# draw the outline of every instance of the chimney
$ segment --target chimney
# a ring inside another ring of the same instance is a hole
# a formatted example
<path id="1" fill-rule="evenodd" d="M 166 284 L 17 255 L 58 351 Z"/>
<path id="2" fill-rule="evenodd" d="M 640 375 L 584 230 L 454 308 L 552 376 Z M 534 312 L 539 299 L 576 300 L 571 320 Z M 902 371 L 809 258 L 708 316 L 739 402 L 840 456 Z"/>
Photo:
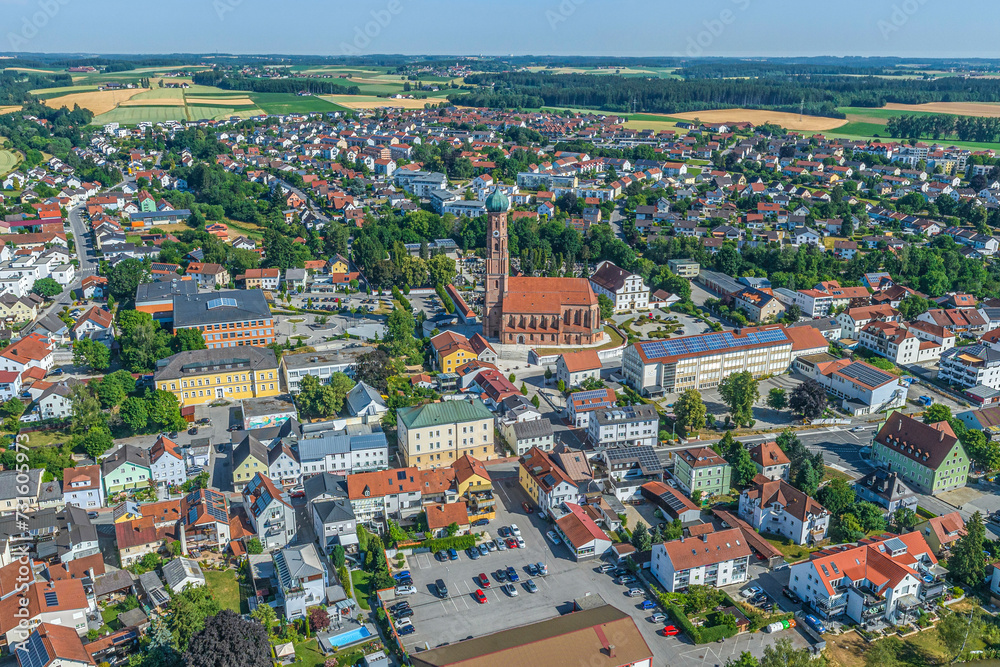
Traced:
<path id="1" fill-rule="evenodd" d="M 897 432 L 901 430 L 901 426 L 902 424 L 901 420 L 898 420 L 897 423 Z"/>
<path id="2" fill-rule="evenodd" d="M 615 658 L 616 656 L 616 649 L 615 645 L 611 644 L 610 643 L 608 647 L 609 657 L 611 658 Z"/>
<path id="3" fill-rule="evenodd" d="M 707 543 L 707 540 L 708 534 L 706 533 L 702 535 L 702 538 L 703 542 Z"/>
<path id="4" fill-rule="evenodd" d="M 944 433 L 943 429 L 939 429 L 939 442 L 941 442 L 943 441 Z"/>

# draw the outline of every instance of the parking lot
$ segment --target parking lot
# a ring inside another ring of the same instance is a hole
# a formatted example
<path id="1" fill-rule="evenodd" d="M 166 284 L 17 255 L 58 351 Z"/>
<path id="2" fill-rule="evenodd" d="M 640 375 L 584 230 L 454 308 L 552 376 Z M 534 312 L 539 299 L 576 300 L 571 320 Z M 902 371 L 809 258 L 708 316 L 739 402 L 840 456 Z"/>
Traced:
<path id="1" fill-rule="evenodd" d="M 526 548 L 492 552 L 473 561 L 462 551 L 458 560 L 439 562 L 431 552 L 408 557 L 406 566 L 411 572 L 416 594 L 398 598 L 407 600 L 414 612 L 411 620 L 417 631 L 402 638 L 408 650 L 418 651 L 543 620 L 571 611 L 574 600 L 589 595 L 599 595 L 608 603 L 631 615 L 655 657 L 654 663 L 690 666 L 724 664 L 727 658 L 748 650 L 759 656 L 767 645 L 787 635 L 798 648 L 807 645 L 807 641 L 794 630 L 773 635 L 757 634 L 732 638 L 721 644 L 696 646 L 683 636 L 665 637 L 658 633 L 665 624 L 648 620 L 655 611 L 642 611 L 643 597 L 627 597 L 628 586 L 618 585 L 610 574 L 601 574 L 598 567 L 606 561 L 590 560 L 576 563 L 563 545 L 553 545 L 544 535 L 552 526 L 535 513 L 527 514 L 520 504 L 528 499 L 518 486 L 516 474 L 491 470 L 498 502 L 497 517 L 485 530 L 492 537 L 501 526 L 518 525 Z M 495 576 L 496 569 L 513 566 L 519 575 L 516 598 L 505 594 Z M 532 578 L 539 590 L 530 594 L 525 587 L 528 563 L 545 562 L 549 574 Z M 448 599 L 437 598 L 434 582 L 440 578 L 446 583 Z M 476 579 L 481 572 L 489 576 L 491 587 L 483 589 Z M 482 589 L 488 601 L 484 604 L 477 603 L 473 595 L 477 589 Z"/>

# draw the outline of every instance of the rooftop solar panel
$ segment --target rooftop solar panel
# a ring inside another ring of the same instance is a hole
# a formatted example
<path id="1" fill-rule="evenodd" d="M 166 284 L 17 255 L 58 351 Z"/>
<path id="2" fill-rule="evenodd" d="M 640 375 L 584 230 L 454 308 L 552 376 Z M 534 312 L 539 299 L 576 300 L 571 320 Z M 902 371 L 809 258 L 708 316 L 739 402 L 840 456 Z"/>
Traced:
<path id="1" fill-rule="evenodd" d="M 647 357 L 654 358 L 718 351 L 750 345 L 759 345 L 787 341 L 787 337 L 783 330 L 779 329 L 748 332 L 741 336 L 737 336 L 730 332 L 722 332 L 684 337 L 666 341 L 646 341 L 638 343 Z"/>
<path id="2" fill-rule="evenodd" d="M 867 366 L 860 363 L 853 363 L 840 370 L 840 373 L 845 376 L 856 380 L 870 387 L 877 387 L 893 379 L 893 376 L 878 369 Z"/>

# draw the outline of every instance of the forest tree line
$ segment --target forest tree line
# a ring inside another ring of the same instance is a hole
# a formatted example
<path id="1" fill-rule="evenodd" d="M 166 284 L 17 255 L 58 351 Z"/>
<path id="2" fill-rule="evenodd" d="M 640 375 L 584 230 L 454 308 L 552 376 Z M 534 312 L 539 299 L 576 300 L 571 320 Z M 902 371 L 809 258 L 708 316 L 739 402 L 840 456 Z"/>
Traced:
<path id="1" fill-rule="evenodd" d="M 343 86 L 333 82 L 319 79 L 303 78 L 270 78 L 248 77 L 237 75 L 228 75 L 220 71 L 213 70 L 194 74 L 193 83 L 197 85 L 213 86 L 226 90 L 231 90 L 270 93 L 297 93 L 303 91 L 315 94 L 340 94 L 357 95 L 361 92 L 359 86 Z"/>
<path id="2" fill-rule="evenodd" d="M 962 141 L 993 142 L 1000 140 L 1000 118 L 965 116 L 945 114 L 913 115 L 910 114 L 890 117 L 886 124 L 886 131 L 889 137 L 907 139 L 918 139 L 928 137 L 935 140 L 952 137 Z"/>

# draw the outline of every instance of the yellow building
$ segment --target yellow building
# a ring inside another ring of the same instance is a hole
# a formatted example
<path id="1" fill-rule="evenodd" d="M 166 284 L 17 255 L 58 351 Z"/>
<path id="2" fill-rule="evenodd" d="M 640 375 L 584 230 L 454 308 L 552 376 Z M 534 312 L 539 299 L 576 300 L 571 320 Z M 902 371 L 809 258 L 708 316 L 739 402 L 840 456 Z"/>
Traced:
<path id="1" fill-rule="evenodd" d="M 495 511 L 496 503 L 491 479 L 483 462 L 467 454 L 452 465 L 456 477 L 458 496 L 465 501 L 470 522 L 482 519 L 494 520 L 496 515 Z"/>
<path id="2" fill-rule="evenodd" d="M 397 434 L 398 446 L 405 466 L 424 470 L 450 466 L 467 454 L 481 460 L 491 460 L 497 457 L 494 448 L 494 416 L 479 398 L 468 400 L 453 400 L 397 409 Z"/>
<path id="3" fill-rule="evenodd" d="M 439 370 L 445 373 L 453 373 L 460 367 L 470 361 L 479 359 L 470 342 L 463 336 L 450 331 L 446 331 L 432 338 L 431 344 Z"/>
<path id="4" fill-rule="evenodd" d="M 251 346 L 185 351 L 159 361 L 154 376 L 154 383 L 157 388 L 175 394 L 182 406 L 206 404 L 219 399 L 229 400 L 275 396 L 280 393 L 279 364 L 273 351 L 267 348 Z"/>
<path id="5" fill-rule="evenodd" d="M 256 474 L 268 475 L 268 448 L 251 435 L 247 435 L 233 450 L 233 482 L 235 490 L 240 490 L 254 478 Z"/>
<path id="6" fill-rule="evenodd" d="M 331 259 L 328 268 L 328 273 L 333 274 L 340 274 L 349 273 L 349 265 L 348 260 L 341 255 L 337 254 Z"/>

